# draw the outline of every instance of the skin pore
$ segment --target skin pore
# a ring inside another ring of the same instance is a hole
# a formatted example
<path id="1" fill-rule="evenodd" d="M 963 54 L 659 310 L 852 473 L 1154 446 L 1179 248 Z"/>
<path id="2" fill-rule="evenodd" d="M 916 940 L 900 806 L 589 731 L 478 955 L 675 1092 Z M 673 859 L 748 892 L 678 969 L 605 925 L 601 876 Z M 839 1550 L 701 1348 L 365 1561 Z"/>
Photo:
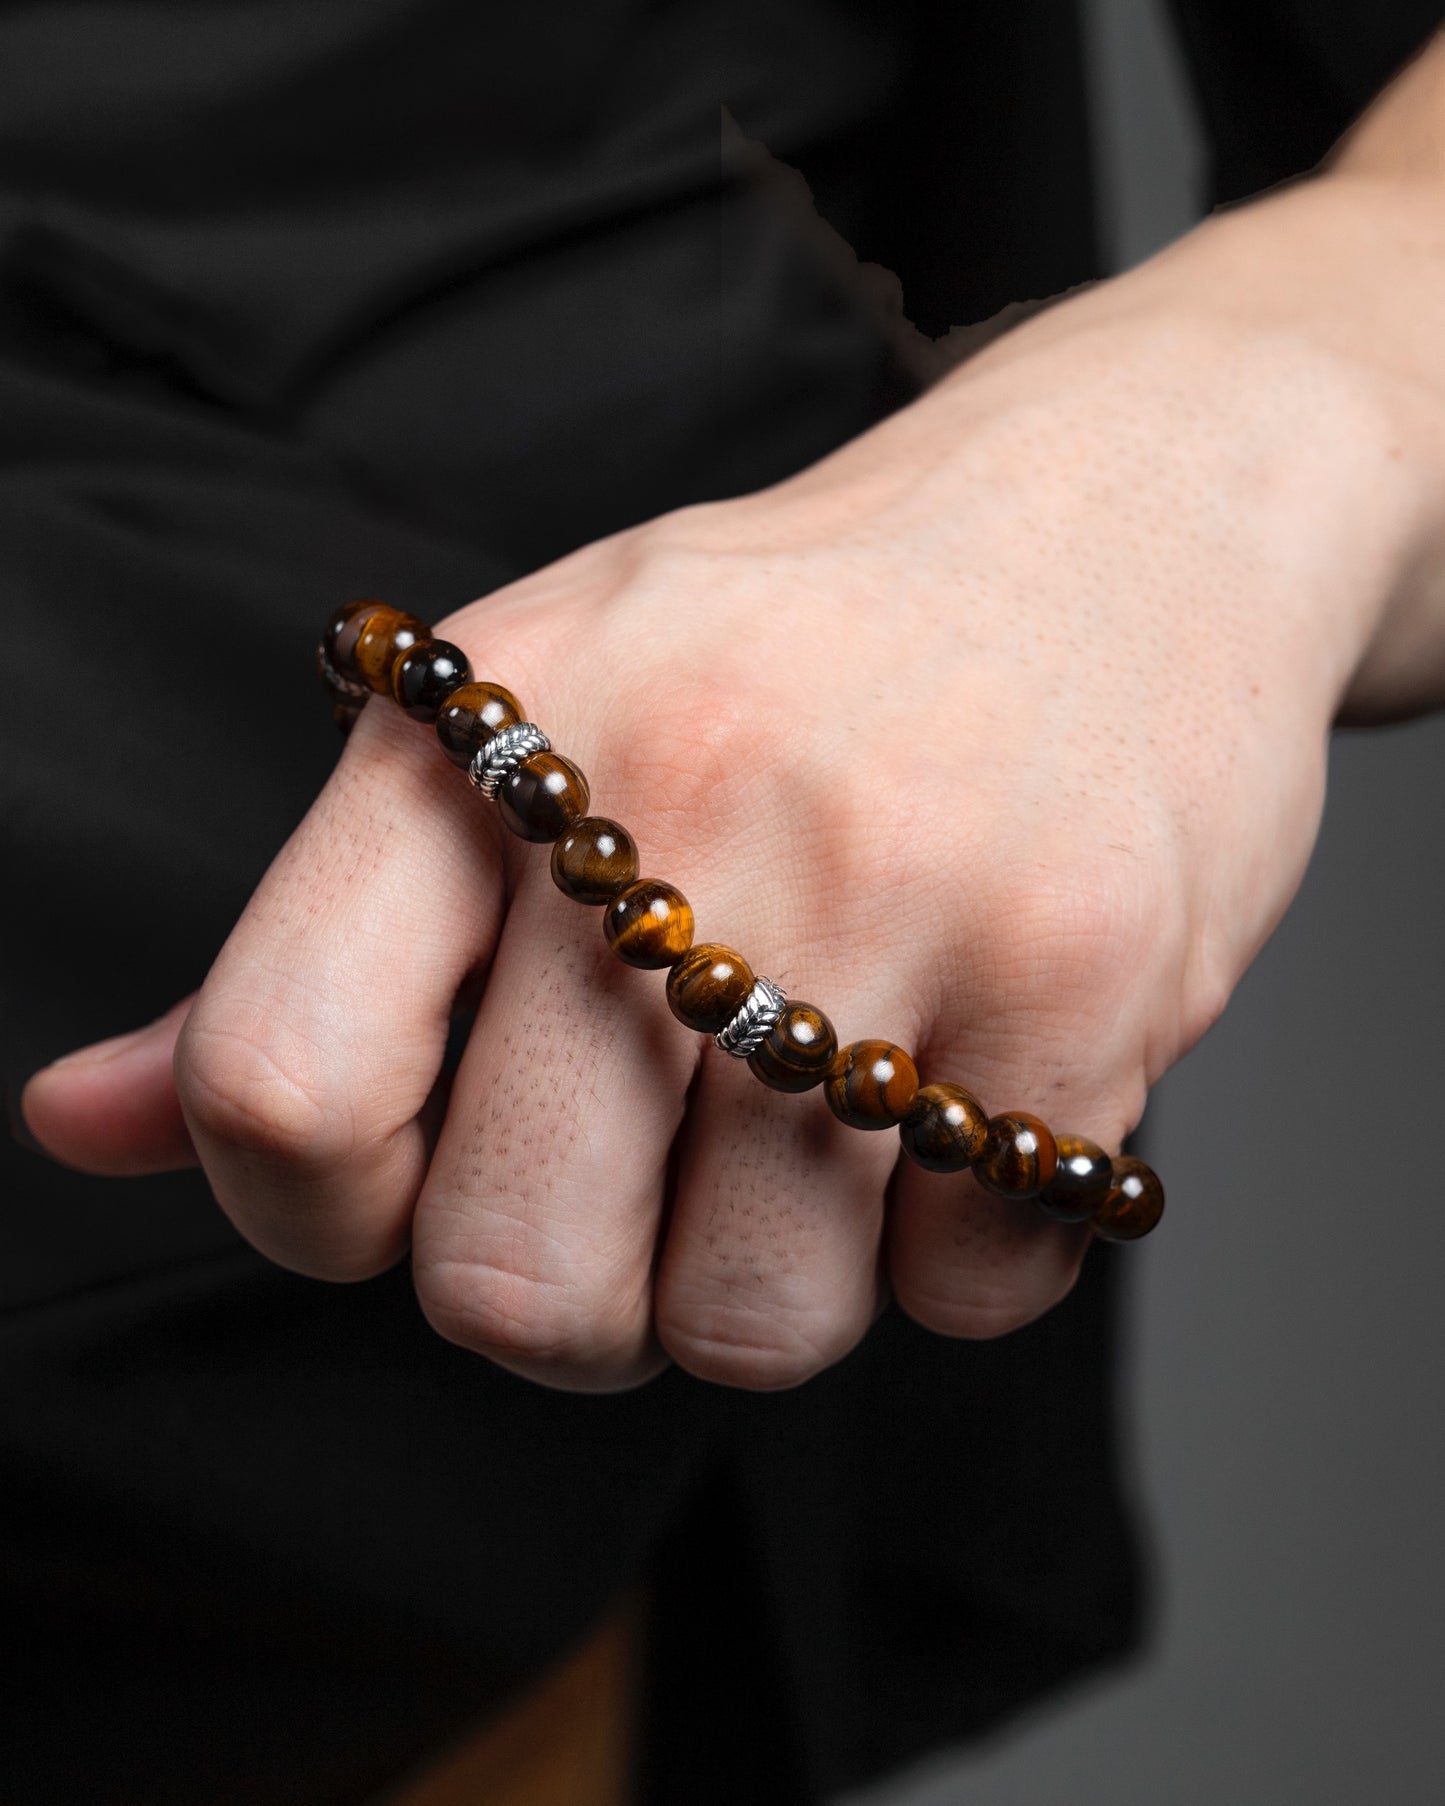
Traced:
<path id="1" fill-rule="evenodd" d="M 1332 725 L 1395 719 L 1445 701 L 1445 40 L 1436 40 L 1380 99 L 1319 175 L 1217 216 L 1138 269 L 1066 300 L 1002 338 L 877 429 L 767 492 L 684 510 L 584 549 L 434 625 L 510 688 L 592 780 L 594 808 L 629 825 L 648 874 L 676 881 L 694 905 L 700 940 L 719 940 L 832 1017 L 842 1041 L 882 1035 L 913 1051 L 925 1081 L 948 1078 L 1117 1149 L 1154 1082 L 1208 1027 L 1295 893 L 1316 836 Z M 27 1122 L 56 1157 L 96 1173 L 143 1173 L 200 1160 L 222 1206 L 261 1250 L 295 1270 L 342 1281 L 376 1273 L 410 1248 L 420 1303 L 439 1332 L 544 1383 L 585 1389 L 637 1385 L 670 1359 L 718 1383 L 762 1388 L 798 1384 L 854 1347 L 887 1296 L 942 1335 L 988 1337 L 1029 1322 L 1068 1292 L 1088 1233 L 898 1160 L 897 1138 L 845 1129 L 813 1094 L 778 1095 L 671 1020 L 658 976 L 618 965 L 592 913 L 560 897 L 538 849 L 512 839 L 412 722 L 369 703 L 329 783 L 263 880 L 199 993 L 144 1031 L 47 1067 L 26 1089 Z M 435 1091 L 455 998 L 477 996 L 476 1023 L 443 1110 Z"/>

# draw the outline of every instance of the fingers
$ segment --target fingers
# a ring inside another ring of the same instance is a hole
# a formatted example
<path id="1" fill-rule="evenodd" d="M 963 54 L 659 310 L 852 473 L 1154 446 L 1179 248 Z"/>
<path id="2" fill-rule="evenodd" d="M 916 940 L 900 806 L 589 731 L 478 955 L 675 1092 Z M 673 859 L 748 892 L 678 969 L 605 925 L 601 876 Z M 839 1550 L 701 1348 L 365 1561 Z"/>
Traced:
<path id="1" fill-rule="evenodd" d="M 699 1052 L 667 1012 L 661 973 L 631 969 L 615 959 L 604 940 L 600 909 L 578 906 L 555 889 L 544 857 L 523 867 L 491 975 L 459 1070 L 414 1225 L 413 1265 L 418 1293 L 429 1320 L 444 1335 L 544 1384 L 608 1391 L 640 1383 L 667 1363 L 652 1332 L 652 1271 L 664 1207 L 669 1151 L 679 1124 Z"/>
<path id="2" fill-rule="evenodd" d="M 442 1066 L 453 1003 L 465 977 L 490 959 L 504 903 L 497 827 L 413 725 L 391 708 L 366 707 L 333 777 L 254 895 L 197 998 L 176 1049 L 176 1082 L 185 1120 L 216 1196 L 250 1241 L 279 1263 L 322 1278 L 357 1279 L 382 1269 L 403 1252 L 432 1137 L 425 1108 Z"/>
<path id="3" fill-rule="evenodd" d="M 678 1363 L 700 1378 L 751 1389 L 775 1389 L 799 1384 L 845 1356 L 863 1337 L 882 1304 L 879 1258 L 886 1187 L 898 1156 L 897 1134 L 860 1132 L 836 1120 L 818 1088 L 800 1095 L 771 1091 L 739 1060 L 707 1047 L 681 1147 L 677 1196 L 658 1280 L 656 1325 L 663 1344 Z M 844 997 L 840 1020 L 857 1025 L 887 1014 L 879 999 Z"/>
<path id="4" fill-rule="evenodd" d="M 65 1056 L 34 1075 L 23 1090 L 21 1105 L 26 1124 L 43 1148 L 62 1163 L 100 1176 L 136 1176 L 193 1167 L 198 1160 L 178 1102 L 173 1075 L 173 1049 L 193 1000 L 188 996 L 152 1024 Z"/>
<path id="5" fill-rule="evenodd" d="M 950 1175 L 923 1172 L 906 1161 L 900 1171 L 889 1230 L 888 1265 L 898 1305 L 926 1329 L 954 1338 L 989 1339 L 1026 1326 L 1059 1303 L 1072 1289 L 1089 1242 L 1088 1226 L 1053 1223 L 1030 1201 L 991 1196 L 967 1171 Z"/>
<path id="6" fill-rule="evenodd" d="M 1041 895 L 1030 904 L 1024 918 L 998 911 L 979 945 L 991 948 L 990 962 L 964 974 L 952 1005 L 938 1017 L 919 1055 L 922 1082 L 948 1079 L 976 1093 L 990 1114 L 1019 1108 L 1040 1116 L 1057 1132 L 1078 1131 L 1114 1152 L 1142 1108 L 1143 1078 L 1133 1069 L 1127 1011 L 1121 1005 L 1142 975 L 1127 970 L 1124 938 L 1074 932 L 1066 905 L 1050 915 L 1051 900 Z M 1090 1241 L 1088 1226 L 1054 1223 L 1028 1198 L 1002 1198 L 988 1191 L 968 1172 L 939 1175 L 902 1158 L 888 1225 L 887 1268 L 899 1306 L 926 1328 L 948 1337 L 990 1338 L 1018 1329 L 1053 1308 L 1072 1287 Z"/>

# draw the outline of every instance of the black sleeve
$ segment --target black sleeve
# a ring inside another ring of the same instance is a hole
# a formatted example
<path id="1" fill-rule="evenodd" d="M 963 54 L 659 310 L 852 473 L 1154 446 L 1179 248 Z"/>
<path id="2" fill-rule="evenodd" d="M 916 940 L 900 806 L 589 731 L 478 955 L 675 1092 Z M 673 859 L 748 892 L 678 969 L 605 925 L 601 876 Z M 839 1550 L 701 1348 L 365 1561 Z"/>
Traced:
<path id="1" fill-rule="evenodd" d="M 1315 166 L 1352 121 L 1443 20 L 1438 0 L 1229 0 L 1172 0 L 1191 70 L 1210 149 L 1209 198 L 1216 203 L 1242 198 Z"/>

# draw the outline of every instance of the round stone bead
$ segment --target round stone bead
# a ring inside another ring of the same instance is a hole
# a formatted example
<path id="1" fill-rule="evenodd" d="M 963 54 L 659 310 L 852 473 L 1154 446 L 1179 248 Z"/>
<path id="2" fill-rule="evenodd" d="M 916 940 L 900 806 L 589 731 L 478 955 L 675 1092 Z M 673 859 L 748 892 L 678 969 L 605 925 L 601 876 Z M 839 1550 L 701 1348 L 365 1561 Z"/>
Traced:
<path id="1" fill-rule="evenodd" d="M 906 1051 L 884 1040 L 862 1040 L 845 1046 L 835 1056 L 825 1080 L 825 1096 L 830 1108 L 841 1121 L 856 1128 L 874 1130 L 893 1127 L 902 1119 L 919 1087 L 916 1066 Z"/>
<path id="2" fill-rule="evenodd" d="M 581 904 L 604 905 L 639 877 L 640 865 L 637 845 L 624 827 L 609 818 L 586 816 L 574 823 L 554 844 L 551 862 L 552 878 L 564 895 Z"/>
<path id="3" fill-rule="evenodd" d="M 586 813 L 590 791 L 584 774 L 571 760 L 553 751 L 536 751 L 525 756 L 516 769 L 508 773 L 497 789 L 496 800 L 503 820 L 512 831 L 524 839 L 538 843 L 552 843 Z"/>
<path id="4" fill-rule="evenodd" d="M 1042 1119 L 1024 1112 L 1009 1112 L 990 1118 L 987 1139 L 973 1169 L 976 1177 L 989 1190 L 1001 1196 L 1020 1199 L 1034 1197 L 1055 1179 L 1057 1158 L 1055 1138 Z"/>
<path id="5" fill-rule="evenodd" d="M 672 966 L 688 949 L 693 940 L 694 918 L 690 904 L 674 886 L 654 879 L 639 879 L 620 892 L 607 907 L 603 919 L 604 933 L 614 953 L 629 966 L 653 969 Z"/>
<path id="6" fill-rule="evenodd" d="M 436 716 L 437 736 L 448 758 L 459 767 L 468 767 L 476 753 L 504 727 L 515 725 L 523 720 L 521 705 L 513 694 L 501 685 L 484 681 L 473 681 L 465 684 L 445 699 Z"/>
<path id="7" fill-rule="evenodd" d="M 389 690 L 393 665 L 401 654 L 429 638 L 429 630 L 424 622 L 416 617 L 391 608 L 384 608 L 368 615 L 356 636 L 353 660 L 357 674 L 374 692 L 385 693 Z"/>
<path id="8" fill-rule="evenodd" d="M 935 1083 L 920 1087 L 900 1124 L 900 1140 L 905 1152 L 918 1165 L 932 1172 L 948 1173 L 968 1169 L 983 1151 L 989 1131 L 989 1119 L 980 1101 L 966 1089 L 953 1083 Z"/>
<path id="9" fill-rule="evenodd" d="M 747 1061 L 752 1072 L 769 1087 L 782 1092 L 797 1093 L 813 1088 L 825 1079 L 839 1048 L 836 1033 L 826 1014 L 806 1002 L 788 1001 L 775 1025 Z"/>
<path id="10" fill-rule="evenodd" d="M 1057 1163 L 1055 1177 L 1039 1197 L 1040 1206 L 1046 1214 L 1058 1221 L 1075 1223 L 1088 1220 L 1107 1197 L 1112 1184 L 1112 1163 L 1109 1156 L 1095 1143 L 1082 1136 L 1061 1134 L 1056 1137 Z"/>
<path id="11" fill-rule="evenodd" d="M 1121 1155 L 1112 1161 L 1113 1183 L 1105 1200 L 1096 1210 L 1092 1220 L 1095 1233 L 1107 1241 L 1120 1242 L 1137 1240 L 1151 1232 L 1159 1222 L 1164 1210 L 1164 1193 L 1160 1181 L 1150 1167 L 1134 1157 Z"/>
<path id="12" fill-rule="evenodd" d="M 452 692 L 471 681 L 471 668 L 465 653 L 448 641 L 435 639 L 418 643 L 396 660 L 391 672 L 391 692 L 396 702 L 410 717 L 429 723 L 435 721 L 439 709 Z"/>
<path id="13" fill-rule="evenodd" d="M 691 946 L 671 968 L 666 983 L 666 998 L 674 1016 L 685 1026 L 702 1033 L 716 1034 L 735 1016 L 754 986 L 754 973 L 745 959 L 724 945 L 704 943 Z"/>
<path id="14" fill-rule="evenodd" d="M 388 605 L 378 600 L 364 598 L 350 601 L 338 608 L 327 623 L 318 649 L 319 661 L 324 658 L 340 676 L 360 679 L 360 673 L 355 662 L 356 644 L 361 631 L 371 617 L 379 612 L 388 611 Z"/>

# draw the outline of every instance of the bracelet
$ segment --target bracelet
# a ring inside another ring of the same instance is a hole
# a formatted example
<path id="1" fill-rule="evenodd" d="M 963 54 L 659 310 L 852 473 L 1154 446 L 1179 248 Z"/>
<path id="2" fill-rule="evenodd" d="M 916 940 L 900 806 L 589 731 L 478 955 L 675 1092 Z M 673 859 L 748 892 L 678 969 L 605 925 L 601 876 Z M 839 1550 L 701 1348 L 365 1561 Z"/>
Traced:
<path id="1" fill-rule="evenodd" d="M 991 1194 L 1036 1201 L 1048 1216 L 1063 1223 L 1090 1223 L 1095 1234 L 1111 1242 L 1135 1241 L 1155 1228 L 1165 1207 L 1161 1182 L 1145 1163 L 1129 1155 L 1111 1157 L 1084 1135 L 1053 1133 L 1039 1117 L 1017 1110 L 990 1117 L 973 1093 L 948 1081 L 921 1085 L 913 1058 L 887 1040 L 865 1039 L 841 1047 L 829 1018 L 814 1005 L 794 1000 L 726 945 L 694 942 L 694 911 L 675 885 L 640 875 L 639 849 L 627 829 L 609 818 L 589 814 L 589 782 L 574 762 L 553 750 L 545 732 L 525 719 L 518 699 L 500 684 L 475 679 L 466 654 L 411 615 L 370 598 L 346 603 L 331 617 L 317 651 L 318 669 L 333 697 L 337 725 L 346 733 L 370 694 L 389 694 L 407 715 L 434 726 L 443 752 L 497 808 L 509 829 L 528 841 L 551 845 L 551 875 L 563 895 L 603 910 L 603 933 L 616 956 L 635 968 L 667 969 L 666 997 L 673 1014 L 684 1026 L 711 1035 L 720 1051 L 745 1060 L 760 1081 L 781 1092 L 804 1092 L 820 1085 L 830 1109 L 845 1124 L 868 1131 L 898 1127 L 902 1149 L 920 1168 L 944 1174 L 968 1169 Z"/>

